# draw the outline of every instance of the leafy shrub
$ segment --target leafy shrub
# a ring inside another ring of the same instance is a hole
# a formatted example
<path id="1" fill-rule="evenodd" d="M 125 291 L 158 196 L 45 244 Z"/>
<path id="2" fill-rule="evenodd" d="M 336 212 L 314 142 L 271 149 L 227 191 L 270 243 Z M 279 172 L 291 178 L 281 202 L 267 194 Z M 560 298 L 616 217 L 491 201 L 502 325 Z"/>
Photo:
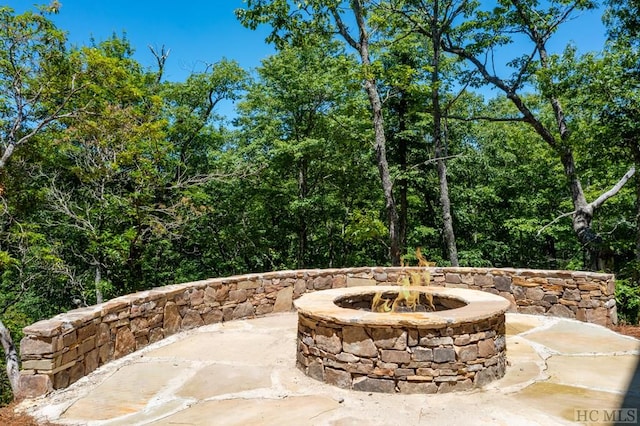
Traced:
<path id="1" fill-rule="evenodd" d="M 623 279 L 621 280 L 617 280 L 616 285 L 615 296 L 617 304 L 618 314 L 620 322 L 628 324 L 638 324 L 640 320 L 640 287 L 637 282 L 629 279 Z"/>

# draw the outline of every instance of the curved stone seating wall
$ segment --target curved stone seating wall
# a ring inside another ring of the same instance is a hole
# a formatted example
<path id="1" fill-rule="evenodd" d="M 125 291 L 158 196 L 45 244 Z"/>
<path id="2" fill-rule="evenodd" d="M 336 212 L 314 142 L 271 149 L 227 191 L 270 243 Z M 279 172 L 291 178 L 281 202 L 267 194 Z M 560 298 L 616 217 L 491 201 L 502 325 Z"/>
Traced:
<path id="1" fill-rule="evenodd" d="M 399 277 L 422 269 L 394 267 L 365 267 L 338 269 L 283 271 L 211 279 L 167 286 L 119 297 L 99 305 L 73 310 L 25 327 L 20 350 L 22 359 L 21 396 L 32 397 L 45 394 L 53 389 L 64 388 L 103 365 L 178 332 L 213 323 L 293 310 L 292 300 L 306 292 L 341 287 L 396 284 Z M 511 312 L 559 316 L 604 325 L 617 323 L 616 306 L 614 296 L 615 284 L 614 275 L 585 272 L 482 268 L 438 268 L 431 268 L 431 285 L 477 289 L 501 295 L 511 302 Z"/>

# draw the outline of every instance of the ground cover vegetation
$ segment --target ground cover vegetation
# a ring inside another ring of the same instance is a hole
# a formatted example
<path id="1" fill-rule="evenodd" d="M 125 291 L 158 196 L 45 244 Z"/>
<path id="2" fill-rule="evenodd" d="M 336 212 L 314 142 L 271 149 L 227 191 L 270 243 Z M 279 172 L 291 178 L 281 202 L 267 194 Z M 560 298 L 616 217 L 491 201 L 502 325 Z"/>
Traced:
<path id="1" fill-rule="evenodd" d="M 616 273 L 620 319 L 637 324 L 640 307 L 640 179 L 635 171 L 640 165 L 640 73 L 638 3 L 629 1 L 594 2 L 582 0 L 423 1 L 249 0 L 237 13 L 240 23 L 250 28 L 269 24 L 277 51 L 252 73 L 230 60 L 220 61 L 178 83 L 163 77 L 169 50 L 153 51 L 158 65 L 148 70 L 134 59 L 134 48 L 123 34 L 85 46 L 69 47 L 64 29 L 54 27 L 50 14 L 59 12 L 56 4 L 21 14 L 0 7 L 0 338 L 2 345 L 2 402 L 10 401 L 19 363 L 16 346 L 23 326 L 60 312 L 151 287 L 215 276 L 283 269 L 417 263 L 416 248 L 437 265 L 483 266 L 597 270 Z M 556 52 L 547 47 L 557 31 L 584 11 L 596 8 L 601 11 L 609 32 L 606 44 L 584 53 L 571 44 Z M 234 117 L 220 115 L 220 102 L 235 101 Z"/>

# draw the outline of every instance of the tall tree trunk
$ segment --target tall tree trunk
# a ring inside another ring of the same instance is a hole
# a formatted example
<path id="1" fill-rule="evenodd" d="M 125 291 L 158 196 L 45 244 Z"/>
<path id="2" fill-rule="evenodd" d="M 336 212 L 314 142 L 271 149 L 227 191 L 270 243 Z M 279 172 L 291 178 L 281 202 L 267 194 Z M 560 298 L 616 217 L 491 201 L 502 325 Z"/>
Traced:
<path id="1" fill-rule="evenodd" d="M 635 178 L 636 206 L 636 214 L 635 218 L 636 232 L 635 253 L 635 257 L 636 261 L 640 262 L 640 176 L 636 176 Z M 633 140 L 630 145 L 634 159 L 635 165 L 640 168 L 640 140 Z"/>
<path id="2" fill-rule="evenodd" d="M 100 265 L 96 265 L 95 271 L 94 284 L 95 291 L 96 297 L 96 304 L 100 304 L 103 303 L 103 295 L 102 290 L 100 285 L 101 281 L 101 272 Z"/>
<path id="3" fill-rule="evenodd" d="M 560 138 L 559 142 L 551 135 L 551 141 L 546 142 L 558 152 L 571 193 L 574 210 L 572 223 L 575 234 L 582 245 L 586 256 L 586 266 L 593 270 L 597 270 L 600 263 L 600 253 L 601 239 L 591 228 L 594 211 L 594 206 L 587 202 L 580 180 L 577 173 L 573 151 L 570 146 L 570 133 L 566 121 L 566 116 L 560 100 L 551 93 L 547 98 L 553 110 L 557 128 Z M 541 68 L 548 69 L 550 68 L 545 38 L 537 30 L 532 28 L 531 36 L 539 51 Z M 518 0 L 513 3 L 518 8 L 522 7 Z"/>
<path id="4" fill-rule="evenodd" d="M 19 390 L 19 382 L 20 372 L 19 370 L 20 360 L 11 336 L 10 332 L 0 319 L 0 341 L 4 350 L 7 374 L 11 387 L 13 395 L 17 395 Z"/>
<path id="5" fill-rule="evenodd" d="M 401 176 L 397 179 L 396 183 L 398 187 L 399 207 L 399 229 L 400 251 L 403 252 L 407 243 L 408 213 L 408 183 L 407 178 L 408 156 L 408 138 L 404 135 L 407 128 L 407 116 L 409 107 L 406 92 L 401 92 L 397 113 L 398 115 L 398 130 L 399 136 L 397 137 L 398 151 L 398 160 Z"/>
<path id="6" fill-rule="evenodd" d="M 459 262 L 452 217 L 447 175 L 447 168 L 446 163 L 447 149 L 443 138 L 442 109 L 439 93 L 441 80 L 440 80 L 441 41 L 442 37 L 441 28 L 439 22 L 439 0 L 433 2 L 433 13 L 431 25 L 432 31 L 431 38 L 433 53 L 431 80 L 432 78 L 431 92 L 434 124 L 433 129 L 433 135 L 440 191 L 440 202 L 442 211 L 443 229 L 444 239 L 448 258 L 452 266 L 458 266 Z"/>
<path id="7" fill-rule="evenodd" d="M 636 261 L 640 262 L 640 176 L 636 176 L 636 216 L 635 220 L 636 228 L 636 236 L 635 253 L 635 257 Z M 640 162 L 638 164 L 640 167 Z"/>
<path id="8" fill-rule="evenodd" d="M 0 158 L 0 170 L 4 169 L 5 168 L 9 158 L 10 158 L 14 151 L 15 147 L 15 143 L 13 140 L 9 140 L 7 144 L 4 152 Z"/>
<path id="9" fill-rule="evenodd" d="M 384 132 L 384 122 L 382 110 L 382 106 L 374 78 L 365 81 L 365 86 L 373 111 L 373 118 L 375 134 L 375 150 L 377 163 L 385 200 L 388 222 L 390 243 L 389 248 L 389 254 L 392 265 L 396 266 L 400 266 L 400 233 L 399 218 L 393 194 L 393 185 L 388 164 L 386 152 L 386 140 Z"/>
<path id="10" fill-rule="evenodd" d="M 372 111 L 372 118 L 374 130 L 376 159 L 383 190 L 387 215 L 389 234 L 389 254 L 392 265 L 399 267 L 401 252 L 399 217 L 393 193 L 393 185 L 387 160 L 386 145 L 386 138 L 384 130 L 384 121 L 381 100 L 371 65 L 369 50 L 369 36 L 365 19 L 363 0 L 352 0 L 350 4 L 358 29 L 358 40 L 354 39 L 350 34 L 346 25 L 335 8 L 330 9 L 338 27 L 339 32 L 351 47 L 358 51 L 365 75 L 364 86 Z"/>
<path id="11" fill-rule="evenodd" d="M 299 225 L 298 234 L 297 266 L 300 270 L 305 267 L 305 261 L 307 248 L 308 230 L 306 214 L 304 210 L 298 214 Z M 307 160 L 303 158 L 299 161 L 298 174 L 298 199 L 302 202 L 308 197 L 307 178 Z"/>
<path id="12" fill-rule="evenodd" d="M 635 172 L 634 168 L 630 169 L 620 181 L 610 190 L 603 194 L 591 203 L 587 202 L 579 177 L 576 170 L 575 159 L 571 147 L 569 130 L 566 120 L 566 116 L 559 98 L 552 92 L 546 96 L 553 110 L 557 128 L 560 137 L 559 141 L 545 128 L 539 120 L 529 121 L 546 142 L 558 152 L 571 193 L 574 210 L 572 223 L 574 232 L 582 246 L 586 257 L 585 266 L 592 270 L 598 270 L 603 268 L 604 259 L 602 257 L 602 238 L 592 230 L 592 222 L 595 211 L 609 198 L 617 193 L 624 184 Z M 530 39 L 534 42 L 539 53 L 541 67 L 547 70 L 550 69 L 548 53 L 546 47 L 547 38 L 527 16 L 527 7 L 519 0 L 511 0 L 526 26 L 528 26 Z"/>
<path id="13" fill-rule="evenodd" d="M 444 237 L 448 258 L 452 266 L 459 266 L 459 262 L 456 242 L 451 211 L 447 174 L 447 167 L 445 158 L 447 154 L 446 147 L 437 144 L 435 154 L 437 158 L 437 168 L 439 180 L 440 192 L 440 200 L 442 211 Z"/>

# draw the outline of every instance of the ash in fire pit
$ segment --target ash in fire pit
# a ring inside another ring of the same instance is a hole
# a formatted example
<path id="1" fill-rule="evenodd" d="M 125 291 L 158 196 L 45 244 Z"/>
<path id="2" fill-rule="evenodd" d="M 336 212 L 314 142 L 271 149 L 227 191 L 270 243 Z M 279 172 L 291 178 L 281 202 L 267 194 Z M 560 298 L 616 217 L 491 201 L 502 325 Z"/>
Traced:
<path id="1" fill-rule="evenodd" d="M 298 312 L 298 343 L 297 366 L 309 376 L 321 381 L 344 388 L 364 391 L 414 393 L 431 393 L 464 390 L 483 385 L 504 375 L 506 351 L 504 329 L 505 313 L 510 303 L 501 297 L 488 293 L 466 289 L 413 286 L 408 289 L 396 286 L 342 288 L 305 294 L 295 302 Z M 387 306 L 396 305 L 396 309 L 388 312 L 372 312 L 371 308 L 376 306 L 374 298 L 390 301 Z M 397 303 L 398 298 L 410 303 Z M 410 295 L 406 291 L 415 292 Z"/>

